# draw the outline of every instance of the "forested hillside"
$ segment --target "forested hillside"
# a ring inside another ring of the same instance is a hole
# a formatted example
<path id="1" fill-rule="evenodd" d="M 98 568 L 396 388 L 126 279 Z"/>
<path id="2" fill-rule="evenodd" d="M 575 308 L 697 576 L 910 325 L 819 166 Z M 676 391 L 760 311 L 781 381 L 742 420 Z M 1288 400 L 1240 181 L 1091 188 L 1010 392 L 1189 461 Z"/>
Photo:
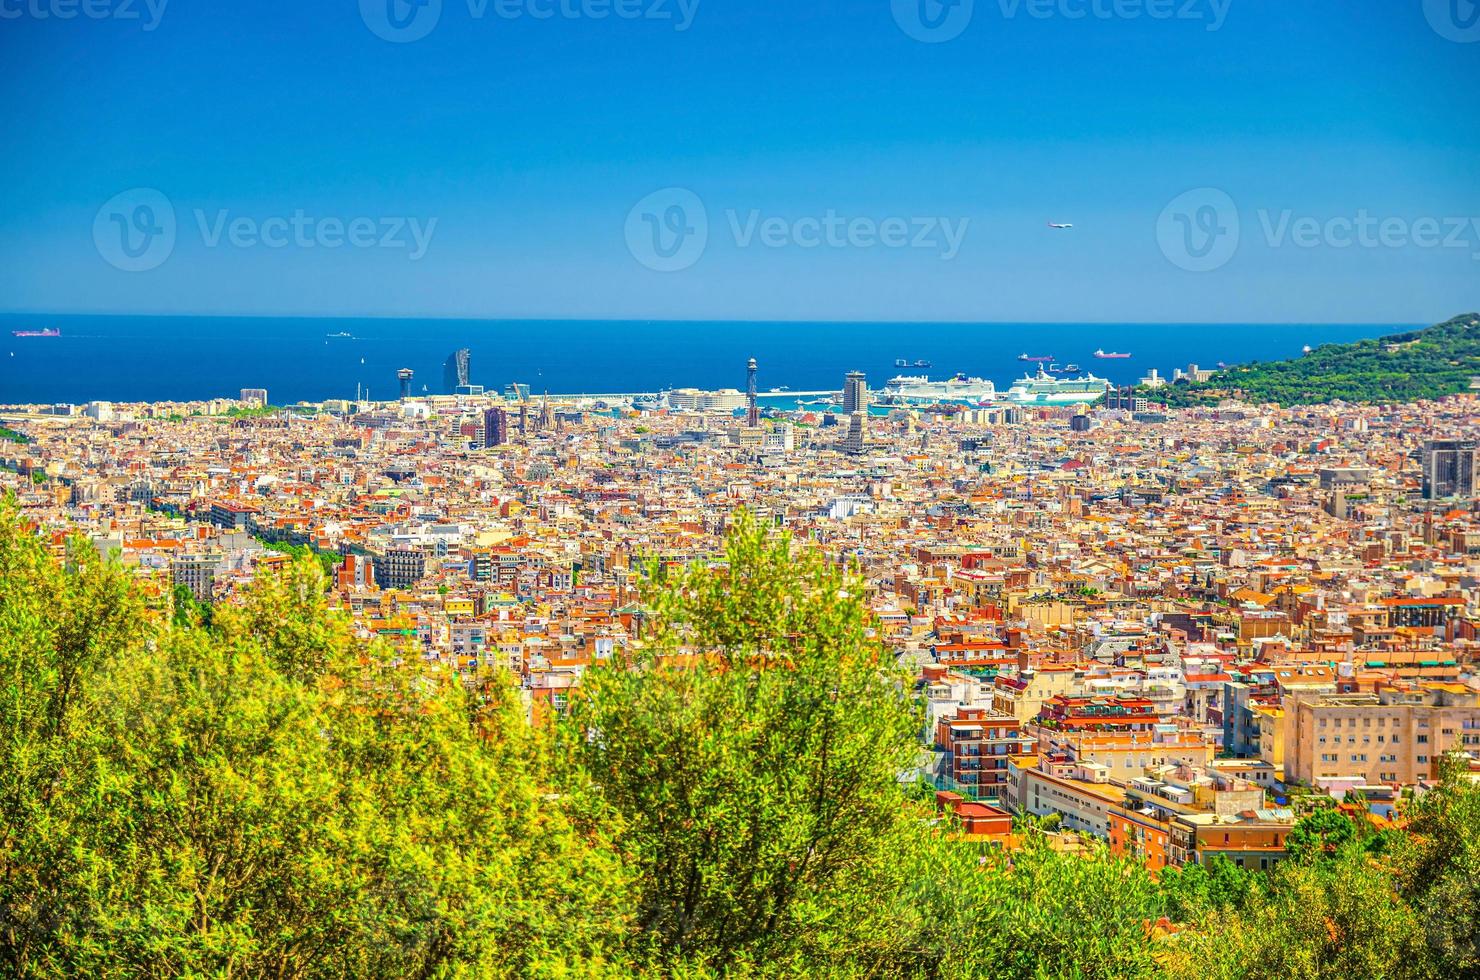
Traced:
<path id="1" fill-rule="evenodd" d="M 1277 403 L 1283 406 L 1323 403 L 1339 400 L 1356 403 L 1391 403 L 1435 398 L 1468 390 L 1474 378 L 1480 375 L 1480 314 L 1470 313 L 1422 330 L 1347 344 L 1325 344 L 1296 359 L 1234 366 L 1220 371 L 1206 382 L 1178 383 L 1158 389 L 1142 389 L 1142 394 L 1175 407 L 1216 404 L 1227 397 L 1253 403 Z"/>

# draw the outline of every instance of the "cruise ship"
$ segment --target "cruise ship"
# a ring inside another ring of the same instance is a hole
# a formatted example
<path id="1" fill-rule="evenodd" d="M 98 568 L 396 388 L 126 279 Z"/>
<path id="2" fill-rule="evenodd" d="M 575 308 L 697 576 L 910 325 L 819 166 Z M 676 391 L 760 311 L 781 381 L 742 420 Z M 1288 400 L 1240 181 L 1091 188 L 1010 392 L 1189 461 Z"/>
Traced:
<path id="1" fill-rule="evenodd" d="M 997 396 L 995 386 L 991 381 L 959 374 L 947 380 L 933 381 L 926 376 L 898 376 L 889 380 L 879 394 L 878 402 L 885 405 L 964 404 L 976 405 L 995 400 Z"/>
<path id="2" fill-rule="evenodd" d="M 1108 380 L 1087 374 L 1075 379 L 1057 378 L 1043 370 L 1041 365 L 1036 376 L 1025 376 L 1013 385 L 1004 396 L 1004 401 L 1021 405 L 1070 405 L 1091 403 L 1103 397 L 1112 386 Z"/>

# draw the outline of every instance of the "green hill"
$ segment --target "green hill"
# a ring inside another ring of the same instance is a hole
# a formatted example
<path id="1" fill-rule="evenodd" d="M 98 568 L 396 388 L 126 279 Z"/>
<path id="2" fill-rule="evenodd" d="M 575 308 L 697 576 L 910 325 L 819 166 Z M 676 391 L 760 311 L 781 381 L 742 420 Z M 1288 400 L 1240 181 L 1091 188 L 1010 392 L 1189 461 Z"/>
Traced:
<path id="1" fill-rule="evenodd" d="M 1474 378 L 1480 377 L 1480 314 L 1469 313 L 1421 330 L 1347 344 L 1325 344 L 1298 358 L 1283 361 L 1237 365 L 1215 373 L 1207 382 L 1177 384 L 1156 390 L 1143 389 L 1141 393 L 1176 407 L 1212 405 L 1228 397 L 1255 403 L 1276 402 L 1283 406 L 1324 403 L 1338 400 L 1355 403 L 1392 403 L 1434 398 L 1469 390 Z"/>

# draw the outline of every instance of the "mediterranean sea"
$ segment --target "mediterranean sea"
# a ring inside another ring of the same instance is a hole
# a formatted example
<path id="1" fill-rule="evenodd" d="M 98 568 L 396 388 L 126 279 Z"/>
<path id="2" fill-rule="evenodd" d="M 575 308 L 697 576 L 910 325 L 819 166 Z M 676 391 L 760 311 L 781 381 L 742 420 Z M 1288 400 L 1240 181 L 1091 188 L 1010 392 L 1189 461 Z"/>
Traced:
<path id="1" fill-rule="evenodd" d="M 1037 364 L 1019 362 L 1019 356 L 1052 357 L 1062 370 L 1071 365 L 1121 384 L 1132 383 L 1154 367 L 1164 376 L 1193 362 L 1202 367 L 1299 356 L 1304 345 L 1345 342 L 1417 328 L 1419 324 L 1368 325 L 742 322 L 487 320 L 374 318 L 270 318 L 0 314 L 0 404 L 69 402 L 193 400 L 237 396 L 241 388 L 267 388 L 272 404 L 354 397 L 358 386 L 382 401 L 397 396 L 397 369 L 412 369 L 414 394 L 444 392 L 443 363 L 455 348 L 471 349 L 471 381 L 497 391 L 513 381 L 554 394 L 638 393 L 676 387 L 745 388 L 747 358 L 757 358 L 760 392 L 783 386 L 796 390 L 838 390 L 846 371 L 863 370 L 872 389 L 898 374 L 926 374 L 939 379 L 960 372 L 994 381 L 1001 391 Z M 12 330 L 60 329 L 57 338 L 13 337 Z M 1095 351 L 1132 353 L 1129 359 L 1096 359 Z M 932 367 L 896 367 L 896 359 L 931 362 Z"/>

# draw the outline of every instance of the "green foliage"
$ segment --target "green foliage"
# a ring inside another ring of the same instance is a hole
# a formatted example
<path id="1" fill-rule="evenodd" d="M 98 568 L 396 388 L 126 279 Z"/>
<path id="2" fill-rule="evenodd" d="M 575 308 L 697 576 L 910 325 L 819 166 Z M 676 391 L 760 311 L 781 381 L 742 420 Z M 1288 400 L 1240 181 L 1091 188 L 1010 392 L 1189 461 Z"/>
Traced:
<path id="1" fill-rule="evenodd" d="M 1235 396 L 1253 403 L 1274 402 L 1284 406 L 1325 403 L 1335 400 L 1357 403 L 1393 403 L 1435 398 L 1468 390 L 1472 378 L 1480 375 L 1480 314 L 1470 313 L 1423 330 L 1347 344 L 1323 345 L 1298 359 L 1235 366 L 1214 374 L 1208 381 L 1177 384 L 1140 393 L 1178 407 L 1217 404 L 1221 399 Z"/>
<path id="2" fill-rule="evenodd" d="M 127 575 L 80 546 L 59 566 L 5 504 L 0 520 L 0 727 L 0 974 L 11 976 L 137 975 L 420 976 L 463 975 L 504 977 L 624 975 L 609 953 L 619 949 L 628 901 L 624 877 L 611 849 L 570 819 L 575 801 L 542 782 L 548 740 L 529 728 L 505 678 L 471 692 L 455 676 L 351 637 L 344 618 L 326 607 L 319 568 L 306 559 L 258 583 L 240 608 L 223 606 L 210 630 L 190 616 L 178 622 L 149 618 Z"/>
<path id="3" fill-rule="evenodd" d="M 842 913 L 825 898 L 854 888 L 889 859 L 885 845 L 905 803 L 899 777 L 917 757 L 919 716 L 907 693 L 909 680 L 866 632 L 861 588 L 815 553 L 795 551 L 743 513 L 728 541 L 724 564 L 674 572 L 648 595 L 655 623 L 652 637 L 609 669 L 588 674 L 574 703 L 566 736 L 623 828 L 616 843 L 638 873 L 637 940 L 661 958 L 696 957 L 718 968 L 788 948 L 800 933 Z"/>
<path id="4" fill-rule="evenodd" d="M 4 426 L 0 426 L 0 441 L 7 441 L 19 444 L 27 444 L 31 441 L 29 437 L 18 431 Z"/>
<path id="5" fill-rule="evenodd" d="M 1157 976 L 1159 947 L 1147 935 L 1164 908 L 1157 886 L 1139 863 L 1111 858 L 1102 847 L 1074 855 L 1056 853 L 1041 836 L 1029 836 L 1024 849 L 1008 854 L 996 847 L 961 839 L 950 833 L 922 833 L 917 825 L 900 831 L 891 847 L 896 859 L 868 892 L 839 897 L 849 905 L 848 929 L 812 939 L 793 976 L 806 973 L 800 966 L 824 963 L 828 974 L 965 980 L 980 977 L 1049 977 L 1124 978 Z"/>
<path id="6" fill-rule="evenodd" d="M 1412 807 L 1410 833 L 1399 839 L 1395 850 L 1400 892 L 1417 908 L 1430 949 L 1444 974 L 1451 976 L 1480 976 L 1480 786 L 1469 774 L 1467 765 L 1461 756 L 1448 756 L 1440 763 L 1440 785 L 1419 798 Z"/>
<path id="7" fill-rule="evenodd" d="M 224 416 L 231 419 L 268 417 L 278 414 L 283 411 L 282 407 L 267 405 L 250 407 L 244 406 L 234 406 L 226 410 Z"/>
<path id="8" fill-rule="evenodd" d="M 212 607 L 195 596 L 186 585 L 175 585 L 171 593 L 172 605 L 172 623 L 177 627 L 185 627 L 195 624 L 210 624 L 212 616 Z"/>
<path id="9" fill-rule="evenodd" d="M 1163 871 L 1161 879 L 1169 917 L 1178 922 L 1193 922 L 1214 911 L 1240 911 L 1256 898 L 1262 884 L 1262 877 L 1255 872 L 1239 867 L 1225 857 L 1216 856 L 1207 863 L 1191 863 L 1179 868 L 1169 868 Z"/>
<path id="10" fill-rule="evenodd" d="M 306 557 L 311 558 L 316 561 L 322 570 L 325 581 L 324 585 L 325 589 L 333 580 L 336 570 L 343 560 L 334 552 L 320 550 L 308 544 L 294 544 L 270 541 L 258 538 L 259 542 L 267 549 L 296 559 Z"/>
<path id="11" fill-rule="evenodd" d="M 1286 850 L 1294 860 L 1306 863 L 1331 855 L 1356 838 L 1357 834 L 1356 828 L 1352 821 L 1333 807 L 1326 806 L 1313 810 L 1310 814 L 1299 819 L 1286 837 Z"/>
<path id="12" fill-rule="evenodd" d="M 1413 909 L 1397 899 L 1392 878 L 1356 848 L 1346 848 L 1331 860 L 1315 863 L 1283 862 L 1270 876 L 1269 888 L 1251 891 L 1243 909 L 1215 911 L 1200 921 L 1197 928 L 1180 934 L 1167 963 L 1173 976 L 1205 978 L 1314 978 L 1337 977 L 1427 978 L 1434 975 Z"/>

